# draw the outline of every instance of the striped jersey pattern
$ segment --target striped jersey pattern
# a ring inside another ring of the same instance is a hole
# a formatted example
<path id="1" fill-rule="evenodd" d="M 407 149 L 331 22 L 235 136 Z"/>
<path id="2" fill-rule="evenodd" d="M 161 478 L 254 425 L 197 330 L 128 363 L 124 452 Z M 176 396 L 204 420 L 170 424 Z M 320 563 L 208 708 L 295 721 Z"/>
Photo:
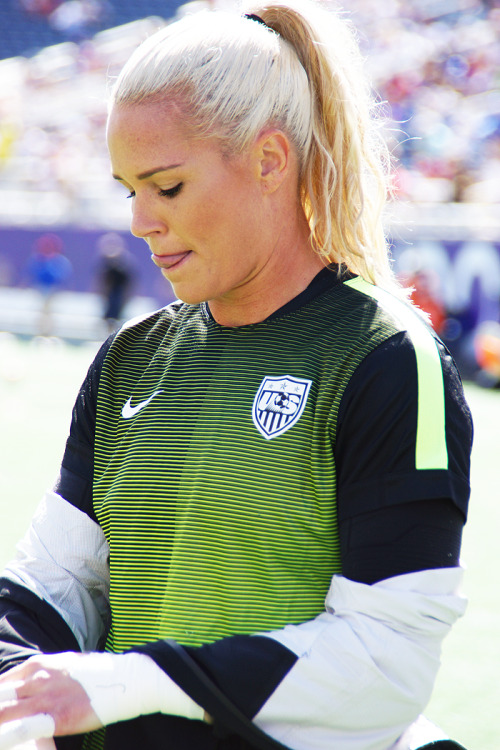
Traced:
<path id="1" fill-rule="evenodd" d="M 193 647 L 235 634 L 255 633 L 309 620 L 321 613 L 332 575 L 341 572 L 336 514 L 336 470 L 334 456 L 338 407 L 349 378 L 368 353 L 407 324 L 364 282 L 356 280 L 335 286 L 297 310 L 254 325 L 231 328 L 220 327 L 206 313 L 203 306 L 175 305 L 123 328 L 114 341 L 104 363 L 99 387 L 95 449 L 94 509 L 110 545 L 112 627 L 107 648 L 116 652 L 165 637 Z M 397 301 L 428 344 L 434 340 L 426 327 L 406 305 Z"/>

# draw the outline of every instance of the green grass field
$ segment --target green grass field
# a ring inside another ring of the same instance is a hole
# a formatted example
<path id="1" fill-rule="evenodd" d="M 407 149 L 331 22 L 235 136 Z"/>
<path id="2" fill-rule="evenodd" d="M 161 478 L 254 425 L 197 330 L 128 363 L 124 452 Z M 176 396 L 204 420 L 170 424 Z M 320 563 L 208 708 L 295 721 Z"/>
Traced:
<path id="1" fill-rule="evenodd" d="M 499 589 L 500 553 L 500 392 L 483 390 L 468 384 L 466 390 L 475 421 L 475 442 L 473 455 L 472 494 L 470 518 L 464 534 L 463 560 L 467 567 L 464 590 L 470 601 L 466 615 L 455 627 L 445 643 L 443 664 L 427 714 L 469 750 L 497 750 L 500 746 L 500 729 L 496 712 L 500 707 L 500 593 Z M 75 347 L 54 343 L 21 342 L 10 336 L 0 334 L 0 566 L 12 556 L 15 544 L 26 528 L 32 513 L 45 489 L 53 483 L 63 450 L 75 395 L 96 349 L 93 345 Z"/>

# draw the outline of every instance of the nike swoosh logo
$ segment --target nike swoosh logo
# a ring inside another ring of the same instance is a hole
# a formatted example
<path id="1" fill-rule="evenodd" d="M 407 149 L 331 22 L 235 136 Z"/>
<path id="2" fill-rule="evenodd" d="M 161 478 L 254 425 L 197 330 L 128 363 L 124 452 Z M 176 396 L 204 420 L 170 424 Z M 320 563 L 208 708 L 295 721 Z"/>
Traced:
<path id="1" fill-rule="evenodd" d="M 133 417 L 150 403 L 157 395 L 163 392 L 163 390 L 157 390 L 148 398 L 135 406 L 131 405 L 132 400 L 131 396 L 128 400 L 123 406 L 121 414 L 124 419 L 129 419 Z"/>

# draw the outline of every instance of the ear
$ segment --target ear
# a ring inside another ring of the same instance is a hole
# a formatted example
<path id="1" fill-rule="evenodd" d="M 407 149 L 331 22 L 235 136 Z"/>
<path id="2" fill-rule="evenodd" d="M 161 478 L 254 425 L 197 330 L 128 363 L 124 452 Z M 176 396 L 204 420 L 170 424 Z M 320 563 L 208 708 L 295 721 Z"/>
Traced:
<path id="1" fill-rule="evenodd" d="M 260 181 L 263 192 L 269 194 L 275 192 L 281 185 L 285 179 L 290 173 L 292 149 L 291 144 L 288 138 L 281 130 L 275 129 L 267 129 L 260 133 L 256 140 L 254 145 L 255 149 L 257 176 Z"/>

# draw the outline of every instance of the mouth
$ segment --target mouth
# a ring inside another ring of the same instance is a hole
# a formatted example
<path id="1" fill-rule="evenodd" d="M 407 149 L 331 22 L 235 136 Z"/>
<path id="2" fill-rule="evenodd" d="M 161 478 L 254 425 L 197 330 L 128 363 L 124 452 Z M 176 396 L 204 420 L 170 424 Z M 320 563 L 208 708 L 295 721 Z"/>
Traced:
<path id="1" fill-rule="evenodd" d="M 151 258 L 154 264 L 165 272 L 179 267 L 190 256 L 192 251 L 184 251 L 186 252 L 168 255 L 159 255 L 152 252 Z"/>

